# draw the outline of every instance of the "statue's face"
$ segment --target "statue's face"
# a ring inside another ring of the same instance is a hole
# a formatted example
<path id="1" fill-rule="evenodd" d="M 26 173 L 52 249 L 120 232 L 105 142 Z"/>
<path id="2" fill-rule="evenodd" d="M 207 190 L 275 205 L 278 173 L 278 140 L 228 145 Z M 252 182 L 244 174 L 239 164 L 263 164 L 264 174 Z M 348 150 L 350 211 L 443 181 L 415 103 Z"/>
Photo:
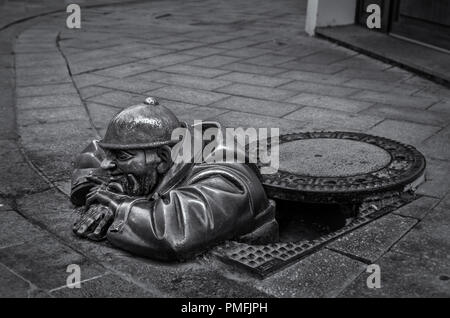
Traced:
<path id="1" fill-rule="evenodd" d="M 125 194 L 132 196 L 141 196 L 150 194 L 154 189 L 158 182 L 159 176 L 157 169 L 158 165 L 161 161 L 155 150 L 143 150 L 107 150 L 105 159 L 102 163 L 102 168 L 108 170 L 112 178 L 111 182 L 113 182 L 121 186 Z"/>

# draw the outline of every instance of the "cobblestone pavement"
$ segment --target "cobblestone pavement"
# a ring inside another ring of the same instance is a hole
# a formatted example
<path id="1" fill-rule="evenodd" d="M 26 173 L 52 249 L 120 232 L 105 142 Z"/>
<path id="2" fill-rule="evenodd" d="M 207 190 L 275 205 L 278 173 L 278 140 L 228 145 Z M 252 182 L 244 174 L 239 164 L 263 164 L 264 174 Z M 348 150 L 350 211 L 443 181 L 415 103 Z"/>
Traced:
<path id="1" fill-rule="evenodd" d="M 306 0 L 188 1 L 175 0 L 146 2 L 82 9 L 82 29 L 69 31 L 65 26 L 65 10 L 13 25 L 0 31 L 0 109 L 0 157 L 0 296 L 47 297 L 137 296 L 162 297 L 179 296 L 246 297 L 450 296 L 450 239 L 450 178 L 450 91 L 410 73 L 324 41 L 309 37 L 304 32 Z M 142 100 L 147 96 L 156 96 L 182 119 L 191 122 L 195 119 L 215 119 L 230 127 L 280 127 L 281 133 L 323 129 L 357 131 L 384 136 L 414 145 L 425 154 L 428 162 L 427 181 L 419 189 L 420 199 L 336 241 L 331 245 L 264 280 L 253 278 L 223 264 L 208 254 L 186 263 L 165 264 L 134 257 L 107 244 L 96 244 L 75 238 L 69 230 L 73 220 L 72 208 L 67 198 L 72 158 L 90 140 L 103 134 L 108 119 L 121 108 Z M 366 265 L 371 263 L 380 264 L 382 272 L 382 289 L 367 289 Z M 67 264 L 80 264 L 82 271 L 82 289 L 66 289 Z"/>

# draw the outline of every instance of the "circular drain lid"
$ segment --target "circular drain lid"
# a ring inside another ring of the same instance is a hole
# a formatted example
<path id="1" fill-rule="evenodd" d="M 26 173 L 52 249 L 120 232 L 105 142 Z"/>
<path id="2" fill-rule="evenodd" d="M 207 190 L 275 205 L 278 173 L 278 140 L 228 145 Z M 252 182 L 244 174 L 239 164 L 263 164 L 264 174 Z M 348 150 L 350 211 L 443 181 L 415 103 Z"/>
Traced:
<path id="1" fill-rule="evenodd" d="M 263 183 L 269 197 L 288 200 L 325 203 L 340 202 L 344 200 L 358 200 L 380 191 L 397 190 L 405 191 L 416 186 L 423 181 L 425 166 L 425 157 L 413 147 L 386 138 L 351 132 L 310 132 L 308 133 L 297 133 L 280 136 L 279 152 L 280 156 L 279 170 L 275 173 L 263 175 Z"/>

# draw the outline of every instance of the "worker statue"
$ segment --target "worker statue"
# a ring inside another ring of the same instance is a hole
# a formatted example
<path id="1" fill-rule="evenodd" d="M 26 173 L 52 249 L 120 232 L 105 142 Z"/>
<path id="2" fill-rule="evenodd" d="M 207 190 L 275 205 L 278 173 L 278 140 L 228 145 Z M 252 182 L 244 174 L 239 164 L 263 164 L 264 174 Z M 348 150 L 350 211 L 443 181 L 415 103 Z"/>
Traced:
<path id="1" fill-rule="evenodd" d="M 109 123 L 104 138 L 100 141 L 94 140 L 76 159 L 72 178 L 71 201 L 81 213 L 73 226 L 74 233 L 80 237 L 98 241 L 106 239 L 115 246 L 139 255 L 160 260 L 184 260 L 193 257 L 226 240 L 235 240 L 249 243 L 262 244 L 274 241 L 278 236 L 278 225 L 275 219 L 275 207 L 273 202 L 267 198 L 261 183 L 259 173 L 255 166 L 249 163 L 215 162 L 205 158 L 201 161 L 176 160 L 182 152 L 183 139 L 196 135 L 188 132 L 195 128 L 180 122 L 172 112 L 152 98 L 147 98 L 144 103 L 126 108 L 115 115 Z M 173 138 L 173 131 L 183 126 L 188 133 L 177 140 Z M 219 124 L 210 121 L 206 126 L 220 128 Z M 225 145 L 220 145 L 209 154 L 214 158 L 214 152 Z M 198 153 L 192 153 L 192 158 L 198 157 Z"/>

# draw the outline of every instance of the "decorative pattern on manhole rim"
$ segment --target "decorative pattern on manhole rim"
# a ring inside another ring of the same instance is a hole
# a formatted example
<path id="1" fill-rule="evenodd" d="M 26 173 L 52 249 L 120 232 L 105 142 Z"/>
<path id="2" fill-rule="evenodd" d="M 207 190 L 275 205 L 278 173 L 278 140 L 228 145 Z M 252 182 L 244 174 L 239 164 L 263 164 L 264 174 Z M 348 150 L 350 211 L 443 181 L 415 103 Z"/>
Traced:
<path id="1" fill-rule="evenodd" d="M 423 155 L 412 146 L 403 144 L 386 138 L 359 133 L 337 131 L 339 132 L 310 132 L 289 134 L 280 136 L 280 144 L 301 140 L 314 139 L 333 139 L 348 140 L 366 143 L 381 148 L 391 156 L 391 160 L 384 167 L 366 173 L 344 176 L 310 176 L 279 170 L 275 174 L 263 174 L 263 183 L 269 197 L 288 200 L 320 202 L 331 202 L 352 199 L 356 196 L 366 196 L 380 191 L 401 190 L 422 176 L 424 172 L 426 163 Z M 263 165 L 259 161 L 258 165 L 260 169 Z"/>

